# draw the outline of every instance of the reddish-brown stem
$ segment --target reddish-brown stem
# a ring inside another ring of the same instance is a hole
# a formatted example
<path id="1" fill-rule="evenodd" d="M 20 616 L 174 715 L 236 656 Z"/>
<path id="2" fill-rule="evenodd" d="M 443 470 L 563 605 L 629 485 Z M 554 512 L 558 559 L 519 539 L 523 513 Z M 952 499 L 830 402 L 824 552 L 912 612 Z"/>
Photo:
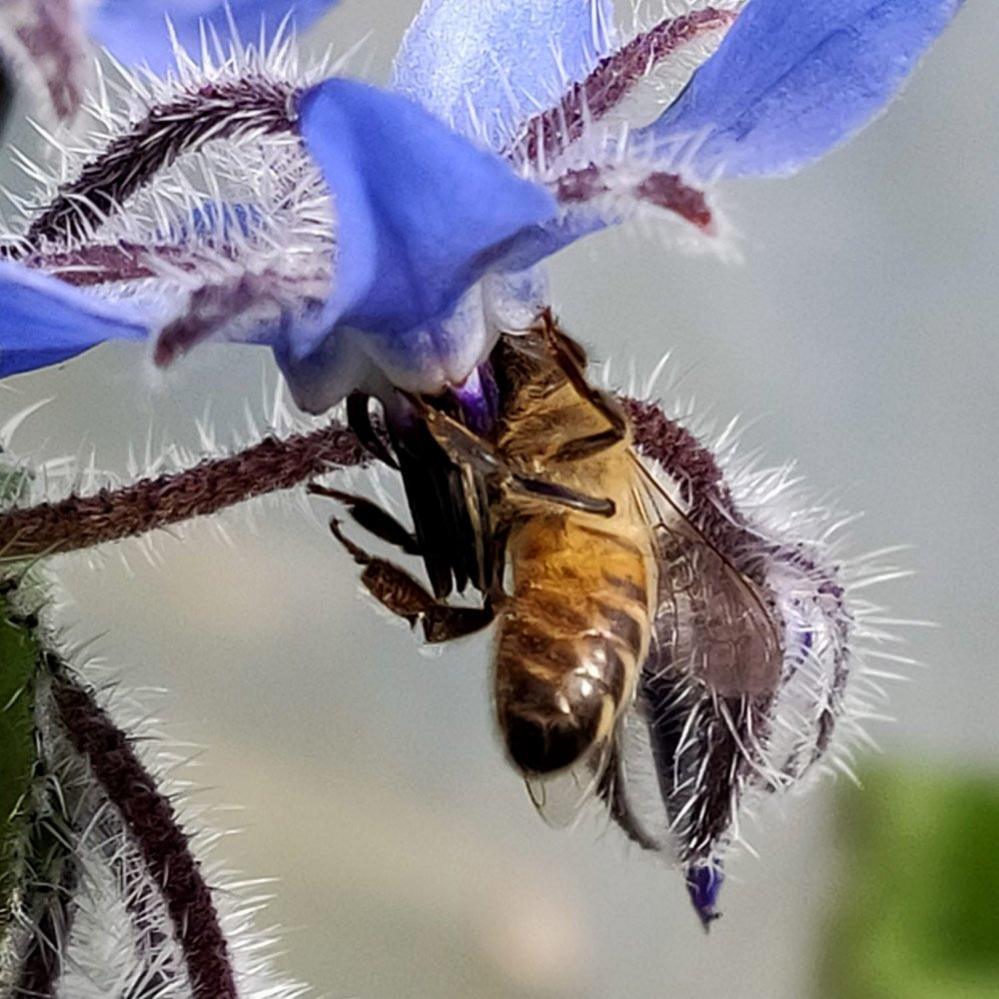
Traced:
<path id="1" fill-rule="evenodd" d="M 38 875 L 29 886 L 25 909 L 30 915 L 33 931 L 23 956 L 14 997 L 43 997 L 49 999 L 55 995 L 67 956 L 65 951 L 76 914 L 75 894 L 78 889 L 79 861 L 73 854 L 64 832 L 55 828 L 48 819 L 38 819 L 32 837 L 32 857 L 38 865 Z"/>
<path id="2" fill-rule="evenodd" d="M 128 738 L 97 704 L 89 691 L 64 675 L 57 675 L 53 682 L 53 694 L 60 721 L 73 747 L 86 759 L 92 773 L 113 806 L 117 809 L 144 862 L 151 878 L 161 892 L 186 964 L 194 999 L 238 999 L 228 946 L 210 890 L 170 801 L 158 790 L 156 783 L 137 756 Z"/>
<path id="3" fill-rule="evenodd" d="M 711 450 L 703 445 L 695 436 L 678 422 L 667 417 L 658 403 L 626 397 L 623 401 L 632 422 L 635 446 L 643 457 L 658 464 L 670 477 L 680 484 L 682 498 L 688 506 L 688 516 L 720 552 L 737 552 L 753 537 L 736 508 L 722 470 Z"/>
<path id="4" fill-rule="evenodd" d="M 63 242 L 82 237 L 91 229 L 181 156 L 215 139 L 231 140 L 251 132 L 272 133 L 294 130 L 294 91 L 290 86 L 259 78 L 250 77 L 206 84 L 149 110 L 148 115 L 112 141 L 101 153 L 84 165 L 78 177 L 64 187 L 30 227 L 24 244 L 34 250 L 47 241 Z M 7 253 L 17 255 L 17 248 Z"/>
<path id="5" fill-rule="evenodd" d="M 212 514 L 250 499 L 294 487 L 337 467 L 362 465 L 369 458 L 352 431 L 335 422 L 319 430 L 282 439 L 270 437 L 232 456 L 203 462 L 190 469 L 141 481 L 118 489 L 104 489 L 92 496 L 70 496 L 63 500 L 10 511 L 0 516 L 0 559 L 15 560 L 74 551 L 143 534 L 201 516 Z"/>
<path id="6" fill-rule="evenodd" d="M 37 253 L 23 259 L 25 265 L 52 275 L 68 284 L 80 287 L 143 279 L 155 276 L 156 272 L 152 265 L 155 260 L 165 261 L 175 268 L 190 271 L 196 266 L 181 247 L 166 245 L 141 246 L 133 243 L 97 243 L 73 249 L 46 253 Z"/>
<path id="7" fill-rule="evenodd" d="M 535 161 L 541 157 L 550 162 L 583 134 L 587 120 L 600 120 L 614 109 L 656 65 L 696 39 L 730 25 L 737 15 L 733 12 L 709 7 L 674 18 L 665 19 L 650 30 L 640 34 L 625 46 L 603 59 L 584 81 L 573 85 L 556 105 L 532 117 L 524 126 L 519 136 L 505 152 L 508 157 L 518 161 Z"/>

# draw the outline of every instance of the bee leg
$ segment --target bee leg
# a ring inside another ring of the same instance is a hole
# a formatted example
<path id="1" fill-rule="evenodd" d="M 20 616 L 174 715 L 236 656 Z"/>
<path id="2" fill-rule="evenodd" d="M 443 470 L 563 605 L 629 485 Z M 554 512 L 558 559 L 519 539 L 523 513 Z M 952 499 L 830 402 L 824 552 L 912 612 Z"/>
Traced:
<path id="1" fill-rule="evenodd" d="M 452 462 L 459 465 L 469 465 L 482 474 L 503 474 L 506 470 L 506 462 L 490 442 L 479 436 L 449 415 L 434 408 L 421 399 L 410 397 L 434 440 Z"/>
<path id="2" fill-rule="evenodd" d="M 607 498 L 595 497 L 547 480 L 525 477 L 514 474 L 509 477 L 509 487 L 515 492 L 574 510 L 606 517 L 614 516 L 616 510 L 615 502 Z"/>
<path id="3" fill-rule="evenodd" d="M 481 474 L 500 479 L 518 492 L 584 512 L 610 517 L 616 512 L 613 502 L 605 498 L 594 497 L 546 479 L 523 475 L 510 467 L 502 456 L 490 444 L 447 415 L 426 406 L 422 411 L 431 433 L 453 462 L 470 465 Z"/>
<path id="4" fill-rule="evenodd" d="M 625 781 L 620 755 L 615 748 L 597 786 L 597 793 L 606 806 L 610 817 L 614 821 L 630 840 L 643 849 L 657 852 L 663 850 L 663 844 L 655 840 L 643 830 L 623 790 Z"/>
<path id="5" fill-rule="evenodd" d="M 412 627 L 421 622 L 426 641 L 435 644 L 468 635 L 489 625 L 495 616 L 488 601 L 483 607 L 453 607 L 437 599 L 421 584 L 402 568 L 387 560 L 373 556 L 343 534 L 340 521 L 334 518 L 330 523 L 331 532 L 359 565 L 364 566 L 361 582 L 376 600 L 395 615 L 405 619 Z"/>
<path id="6" fill-rule="evenodd" d="M 489 626 L 496 616 L 488 602 L 480 607 L 451 606 L 443 602 L 435 602 L 434 606 L 424 614 L 422 623 L 426 641 L 432 645 L 468 636 Z"/>
<path id="7" fill-rule="evenodd" d="M 393 469 L 398 469 L 398 463 L 388 446 L 382 433 L 373 424 L 369 407 L 370 397 L 360 392 L 353 392 L 348 396 L 346 405 L 348 426 L 353 430 L 364 448 L 375 457 Z"/>
<path id="8" fill-rule="evenodd" d="M 570 462 L 580 460 L 605 450 L 619 443 L 623 438 L 622 432 L 616 428 L 611 428 L 605 431 L 569 441 L 560 447 L 552 457 L 554 462 Z"/>
<path id="9" fill-rule="evenodd" d="M 309 493 L 339 501 L 347 506 L 353 519 L 370 533 L 408 555 L 417 556 L 422 555 L 422 550 L 415 536 L 403 525 L 384 509 L 368 499 L 336 489 L 312 483 L 308 487 Z"/>

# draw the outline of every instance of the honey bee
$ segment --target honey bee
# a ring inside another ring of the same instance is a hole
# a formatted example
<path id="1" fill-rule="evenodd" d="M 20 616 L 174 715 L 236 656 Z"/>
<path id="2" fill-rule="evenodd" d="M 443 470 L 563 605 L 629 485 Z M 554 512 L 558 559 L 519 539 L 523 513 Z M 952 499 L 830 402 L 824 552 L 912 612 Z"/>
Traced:
<path id="1" fill-rule="evenodd" d="M 648 849 L 665 850 L 669 829 L 650 829 L 633 802 L 618 743 L 625 727 L 638 721 L 648 732 L 657 771 L 669 770 L 667 722 L 672 701 L 663 695 L 663 678 L 680 669 L 721 698 L 765 696 L 776 688 L 781 668 L 781 646 L 760 588 L 731 565 L 643 464 L 636 451 L 631 420 L 619 400 L 587 382 L 585 353 L 545 312 L 527 333 L 502 337 L 491 358 L 485 393 L 496 401 L 492 424 L 479 428 L 448 400 L 409 398 L 404 415 L 390 418 L 385 435 L 372 424 L 367 399 L 351 399 L 350 420 L 362 439 L 400 469 L 416 531 L 410 532 L 369 500 L 320 485 L 314 491 L 345 503 L 360 525 L 424 561 L 433 593 L 395 563 L 373 556 L 345 536 L 339 520 L 330 522 L 334 534 L 363 568 L 362 583 L 383 606 L 422 629 L 428 642 L 449 641 L 496 622 L 493 691 L 496 721 L 510 762 L 528 782 L 534 802 L 548 819 L 560 823 L 594 793 L 631 838 Z M 447 596 L 471 584 L 483 597 L 481 607 L 449 605 Z"/>

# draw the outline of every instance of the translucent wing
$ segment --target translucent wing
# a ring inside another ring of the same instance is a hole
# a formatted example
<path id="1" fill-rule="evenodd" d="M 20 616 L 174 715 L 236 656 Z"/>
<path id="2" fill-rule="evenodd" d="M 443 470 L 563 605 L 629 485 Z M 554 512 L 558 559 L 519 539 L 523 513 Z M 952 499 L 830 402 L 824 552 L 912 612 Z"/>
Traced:
<path id="1" fill-rule="evenodd" d="M 739 800 L 746 783 L 772 785 L 777 779 L 766 772 L 763 749 L 768 737 L 768 710 L 781 680 L 783 653 L 775 616 L 764 591 L 713 544 L 642 466 L 659 570 L 657 606 L 653 622 L 653 643 L 641 673 L 637 702 L 618 735 L 617 792 L 607 800 L 611 815 L 631 838 L 653 849 L 671 849 L 689 871 L 712 862 L 738 832 L 735 824 Z"/>
<path id="2" fill-rule="evenodd" d="M 546 823 L 555 828 L 567 828 L 573 826 L 580 817 L 587 804 L 593 801 L 603 784 L 612 750 L 612 741 L 604 740 L 593 745 L 587 754 L 571 767 L 544 777 L 526 778 L 525 783 L 532 802 Z"/>
<path id="3" fill-rule="evenodd" d="M 653 630 L 659 643 L 669 646 L 669 668 L 682 672 L 720 697 L 756 697 L 775 693 L 780 680 L 783 655 L 772 606 L 759 586 L 737 567 L 692 523 L 666 491 L 636 459 L 647 487 L 647 502 L 652 517 L 660 583 Z"/>

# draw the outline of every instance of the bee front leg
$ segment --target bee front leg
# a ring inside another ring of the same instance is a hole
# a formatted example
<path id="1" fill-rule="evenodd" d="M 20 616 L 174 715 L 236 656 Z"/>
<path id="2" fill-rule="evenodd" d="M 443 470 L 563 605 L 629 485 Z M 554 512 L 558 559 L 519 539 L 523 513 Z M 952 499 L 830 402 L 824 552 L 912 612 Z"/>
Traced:
<path id="1" fill-rule="evenodd" d="M 488 626 L 495 616 L 488 600 L 483 607 L 455 607 L 437 599 L 420 583 L 403 569 L 390 561 L 373 556 L 344 535 L 339 520 L 333 519 L 330 523 L 331 532 L 359 565 L 364 566 L 361 581 L 370 594 L 389 611 L 407 621 L 413 627 L 420 622 L 427 643 L 436 644 L 469 635 Z"/>
<path id="2" fill-rule="evenodd" d="M 366 450 L 375 457 L 393 469 L 398 469 L 398 462 L 388 446 L 382 426 L 376 427 L 372 421 L 370 409 L 370 396 L 355 391 L 348 396 L 346 405 L 348 426 L 352 429 Z"/>
<path id="3" fill-rule="evenodd" d="M 399 549 L 408 555 L 422 556 L 422 550 L 415 536 L 388 512 L 369 499 L 333 488 L 312 483 L 308 487 L 308 493 L 339 501 L 347 507 L 352 517 L 359 525 L 378 538 Z"/>

